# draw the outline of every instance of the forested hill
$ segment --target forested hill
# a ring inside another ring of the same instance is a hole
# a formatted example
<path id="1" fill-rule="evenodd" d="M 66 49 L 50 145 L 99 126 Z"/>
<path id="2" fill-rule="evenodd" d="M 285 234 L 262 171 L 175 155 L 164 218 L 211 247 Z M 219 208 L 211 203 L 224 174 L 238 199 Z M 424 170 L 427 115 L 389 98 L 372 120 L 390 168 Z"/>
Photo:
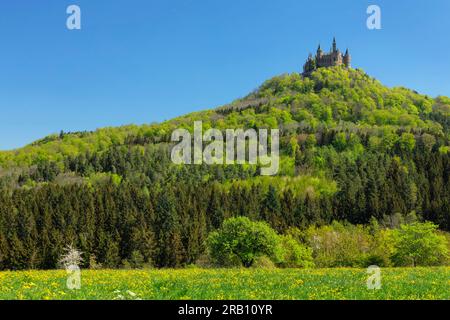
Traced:
<path id="1" fill-rule="evenodd" d="M 441 96 L 434 99 L 402 87 L 389 89 L 360 70 L 335 67 L 319 69 L 308 79 L 296 73 L 275 77 L 267 81 L 253 93 L 228 105 L 212 110 L 190 114 L 159 124 L 138 126 L 132 125 L 113 128 L 105 128 L 92 132 L 61 133 L 48 136 L 25 147 L 14 151 L 0 152 L 0 166 L 7 167 L 37 164 L 45 160 L 60 161 L 69 156 L 73 156 L 88 152 L 103 152 L 112 146 L 157 143 L 168 140 L 173 129 L 182 126 L 192 127 L 193 120 L 201 120 L 217 128 L 249 127 L 260 128 L 268 127 L 272 128 L 280 127 L 286 135 L 295 136 L 298 131 L 321 132 L 325 130 L 360 132 L 374 137 L 373 142 L 386 133 L 412 133 L 418 138 L 425 133 L 430 134 L 441 140 L 439 146 L 445 145 L 445 140 L 449 140 L 450 98 Z"/>
<path id="2" fill-rule="evenodd" d="M 405 216 L 413 214 L 436 223 L 444 230 L 450 230 L 450 99 L 446 97 L 432 98 L 405 88 L 388 88 L 362 71 L 336 67 L 320 69 L 305 79 L 298 73 L 273 77 L 248 96 L 216 109 L 194 113 L 158 124 L 100 129 L 94 132 L 62 133 L 49 136 L 19 150 L 0 152 L 0 251 L 0 268 L 54 267 L 58 255 L 65 244 L 72 242 L 106 266 L 115 267 L 135 253 L 158 266 L 177 266 L 195 261 L 203 251 L 204 240 L 209 231 L 220 226 L 224 218 L 237 215 L 266 220 L 279 231 L 292 227 L 302 228 L 311 224 L 324 224 L 336 220 L 346 220 L 353 223 L 367 223 L 374 218 L 386 225 L 398 224 Z M 175 128 L 191 129 L 195 120 L 203 120 L 203 128 L 280 128 L 281 167 L 277 177 L 261 177 L 257 166 L 186 166 L 174 165 L 170 159 L 170 135 Z"/>

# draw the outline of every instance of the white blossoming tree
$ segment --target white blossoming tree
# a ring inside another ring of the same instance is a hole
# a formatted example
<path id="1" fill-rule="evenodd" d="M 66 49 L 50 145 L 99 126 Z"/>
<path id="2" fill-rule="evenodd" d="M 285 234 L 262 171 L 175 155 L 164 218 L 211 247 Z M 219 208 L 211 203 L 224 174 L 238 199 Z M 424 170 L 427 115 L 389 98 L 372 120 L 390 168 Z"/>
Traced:
<path id="1" fill-rule="evenodd" d="M 60 257 L 59 264 L 62 268 L 67 269 L 74 266 L 79 267 L 83 261 L 82 255 L 83 253 L 72 245 L 68 245 L 65 249 L 65 253 Z"/>

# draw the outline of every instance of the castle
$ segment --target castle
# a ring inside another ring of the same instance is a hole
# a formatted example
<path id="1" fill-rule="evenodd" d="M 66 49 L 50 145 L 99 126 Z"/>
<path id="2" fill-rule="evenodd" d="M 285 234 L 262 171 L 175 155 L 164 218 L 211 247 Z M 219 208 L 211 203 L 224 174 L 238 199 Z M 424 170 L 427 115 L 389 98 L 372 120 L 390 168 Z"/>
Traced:
<path id="1" fill-rule="evenodd" d="M 320 45 L 317 50 L 316 56 L 314 57 L 310 54 L 306 62 L 303 67 L 303 75 L 309 75 L 318 68 L 326 67 L 339 66 L 343 65 L 347 68 L 351 68 L 351 57 L 347 49 L 343 55 L 337 47 L 335 38 L 334 37 L 332 47 L 332 51 L 328 53 L 323 52 Z"/>

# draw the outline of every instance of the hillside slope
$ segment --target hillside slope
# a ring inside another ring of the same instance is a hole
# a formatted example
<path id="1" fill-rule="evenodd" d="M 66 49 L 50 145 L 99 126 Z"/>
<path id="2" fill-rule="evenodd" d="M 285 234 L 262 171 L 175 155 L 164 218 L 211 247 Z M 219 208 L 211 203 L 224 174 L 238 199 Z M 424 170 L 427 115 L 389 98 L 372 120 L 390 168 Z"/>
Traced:
<path id="1" fill-rule="evenodd" d="M 94 132 L 64 133 L 47 137 L 23 148 L 0 153 L 0 268 L 53 268 L 65 243 L 73 243 L 106 266 L 117 267 L 123 259 L 141 258 L 157 266 L 177 266 L 196 261 L 203 251 L 207 232 L 218 227 L 228 217 L 239 215 L 267 221 L 280 232 L 292 227 L 303 228 L 311 224 L 326 224 L 336 220 L 365 224 L 375 219 L 385 226 L 395 226 L 408 217 L 414 216 L 435 222 L 444 230 L 450 230 L 450 99 L 446 97 L 431 98 L 404 88 L 388 88 L 361 71 L 337 67 L 320 69 L 307 78 L 295 73 L 272 78 L 247 96 L 217 109 L 193 113 L 158 124 L 100 129 Z M 276 177 L 260 177 L 258 166 L 246 165 L 174 165 L 170 158 L 172 130 L 179 128 L 191 129 L 196 120 L 202 120 L 204 128 L 232 129 L 245 128 L 280 128 L 281 165 Z"/>
<path id="2" fill-rule="evenodd" d="M 405 88 L 387 88 L 360 70 L 347 69 L 337 67 L 317 70 L 309 79 L 296 73 L 275 77 L 267 81 L 253 93 L 228 105 L 212 110 L 189 114 L 160 124 L 138 126 L 132 125 L 120 127 L 99 129 L 94 132 L 63 133 L 49 136 L 17 150 L 0 152 L 0 166 L 5 167 L 36 164 L 44 160 L 54 160 L 61 161 L 64 157 L 77 155 L 86 152 L 101 152 L 113 145 L 140 144 L 167 141 L 172 130 L 179 127 L 192 127 L 194 120 L 202 120 L 213 127 L 221 129 L 241 127 L 266 128 L 280 127 L 286 135 L 296 131 L 308 129 L 312 131 L 336 129 L 337 131 L 348 130 L 363 132 L 380 137 L 385 134 L 400 131 L 417 134 L 428 133 L 445 140 L 450 138 L 450 98 L 440 97 L 434 99 Z"/>

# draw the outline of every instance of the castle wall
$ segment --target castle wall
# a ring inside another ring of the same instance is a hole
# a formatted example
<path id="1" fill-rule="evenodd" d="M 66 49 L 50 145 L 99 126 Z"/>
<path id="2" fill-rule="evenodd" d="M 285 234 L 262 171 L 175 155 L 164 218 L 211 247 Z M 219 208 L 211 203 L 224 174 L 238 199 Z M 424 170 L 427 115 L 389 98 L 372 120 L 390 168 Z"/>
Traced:
<path id="1" fill-rule="evenodd" d="M 338 66 L 343 64 L 343 57 L 340 53 L 336 52 L 337 53 L 326 54 L 316 58 L 316 63 L 318 67 L 327 67 Z"/>

